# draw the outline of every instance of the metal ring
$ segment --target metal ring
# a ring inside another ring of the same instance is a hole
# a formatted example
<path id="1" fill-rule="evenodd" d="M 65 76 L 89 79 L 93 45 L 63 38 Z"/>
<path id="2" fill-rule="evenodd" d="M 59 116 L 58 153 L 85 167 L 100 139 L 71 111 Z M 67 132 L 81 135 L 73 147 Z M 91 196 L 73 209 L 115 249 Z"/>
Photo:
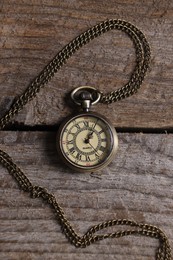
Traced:
<path id="1" fill-rule="evenodd" d="M 82 87 L 78 87 L 74 89 L 71 93 L 71 98 L 75 104 L 79 105 L 80 106 L 82 102 L 79 102 L 76 98 L 75 96 L 77 92 L 83 90 L 87 90 L 92 94 L 95 92 L 97 95 L 95 100 L 91 101 L 91 105 L 94 105 L 98 103 L 101 97 L 101 94 L 96 88 L 88 86 L 80 86 Z"/>

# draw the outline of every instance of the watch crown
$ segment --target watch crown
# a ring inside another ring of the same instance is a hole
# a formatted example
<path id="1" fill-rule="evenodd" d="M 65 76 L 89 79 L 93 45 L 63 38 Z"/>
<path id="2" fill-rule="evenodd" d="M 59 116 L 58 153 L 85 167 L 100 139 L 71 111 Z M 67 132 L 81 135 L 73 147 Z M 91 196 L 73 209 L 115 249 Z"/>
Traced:
<path id="1" fill-rule="evenodd" d="M 81 92 L 80 96 L 81 100 L 81 106 L 83 110 L 87 112 L 87 110 L 88 112 L 91 106 L 91 101 L 93 100 L 92 95 L 89 91 L 83 90 L 85 91 Z"/>

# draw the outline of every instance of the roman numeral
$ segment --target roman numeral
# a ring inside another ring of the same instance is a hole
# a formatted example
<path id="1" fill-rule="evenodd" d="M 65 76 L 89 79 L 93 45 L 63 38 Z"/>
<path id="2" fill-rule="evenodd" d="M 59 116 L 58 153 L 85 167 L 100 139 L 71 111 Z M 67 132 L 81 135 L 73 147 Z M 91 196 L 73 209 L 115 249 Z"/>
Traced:
<path id="1" fill-rule="evenodd" d="M 73 146 L 72 148 L 69 149 L 69 151 L 72 155 L 75 151 L 74 147 Z"/>
<path id="2" fill-rule="evenodd" d="M 92 125 L 92 129 L 94 129 L 98 121 L 98 118 L 95 123 Z"/>
<path id="3" fill-rule="evenodd" d="M 74 126 L 78 129 L 80 129 L 80 128 L 79 124 L 77 124 Z"/>
<path id="4" fill-rule="evenodd" d="M 103 129 L 98 132 L 100 134 L 104 132 Z"/>
<path id="5" fill-rule="evenodd" d="M 77 153 L 76 158 L 77 160 L 81 160 L 81 156 L 83 156 L 79 153 Z"/>
<path id="6" fill-rule="evenodd" d="M 95 153 L 96 160 L 99 162 L 102 162 L 102 159 L 101 159 L 99 154 L 97 153 Z"/>
<path id="7" fill-rule="evenodd" d="M 85 155 L 85 158 L 87 162 L 91 161 L 90 157 L 87 155 Z"/>
<path id="8" fill-rule="evenodd" d="M 103 152 L 105 151 L 105 147 L 102 146 L 98 149 Z"/>
<path id="9" fill-rule="evenodd" d="M 85 127 L 89 127 L 89 122 L 87 121 L 85 121 L 83 122 Z"/>
<path id="10" fill-rule="evenodd" d="M 73 138 L 72 140 L 68 140 L 67 143 L 68 144 L 73 144 Z"/>
<path id="11" fill-rule="evenodd" d="M 102 138 L 101 141 L 102 142 L 106 142 L 106 138 Z"/>

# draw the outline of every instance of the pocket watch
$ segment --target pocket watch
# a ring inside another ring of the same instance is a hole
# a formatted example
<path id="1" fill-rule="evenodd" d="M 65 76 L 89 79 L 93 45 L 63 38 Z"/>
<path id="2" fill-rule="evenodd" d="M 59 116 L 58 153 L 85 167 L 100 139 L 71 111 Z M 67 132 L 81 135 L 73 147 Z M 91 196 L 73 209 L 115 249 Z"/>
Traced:
<path id="1" fill-rule="evenodd" d="M 57 148 L 58 152 L 64 163 L 74 170 L 81 172 L 93 172 L 101 169 L 108 165 L 113 159 L 118 147 L 118 139 L 116 131 L 110 122 L 103 116 L 96 112 L 90 111 L 90 107 L 98 103 L 100 99 L 101 95 L 95 88 L 87 86 L 83 86 L 74 89 L 71 93 L 71 98 L 74 102 L 76 104 L 83 110 L 74 115 L 67 118 L 61 125 L 57 134 Z"/>

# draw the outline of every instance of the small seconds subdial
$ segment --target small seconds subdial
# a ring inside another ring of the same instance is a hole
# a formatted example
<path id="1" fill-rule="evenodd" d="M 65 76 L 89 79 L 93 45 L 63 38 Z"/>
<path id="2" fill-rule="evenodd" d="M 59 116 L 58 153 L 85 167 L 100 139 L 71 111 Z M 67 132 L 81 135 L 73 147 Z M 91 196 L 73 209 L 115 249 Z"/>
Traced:
<path id="1" fill-rule="evenodd" d="M 92 171 L 97 170 L 108 164 L 116 150 L 118 145 L 118 140 L 114 129 L 104 118 L 99 115 L 95 113 L 89 113 L 85 114 L 80 114 L 68 120 L 61 128 L 58 135 L 59 137 L 57 141 L 58 149 L 63 160 L 70 166 L 75 169 L 79 171 Z"/>

